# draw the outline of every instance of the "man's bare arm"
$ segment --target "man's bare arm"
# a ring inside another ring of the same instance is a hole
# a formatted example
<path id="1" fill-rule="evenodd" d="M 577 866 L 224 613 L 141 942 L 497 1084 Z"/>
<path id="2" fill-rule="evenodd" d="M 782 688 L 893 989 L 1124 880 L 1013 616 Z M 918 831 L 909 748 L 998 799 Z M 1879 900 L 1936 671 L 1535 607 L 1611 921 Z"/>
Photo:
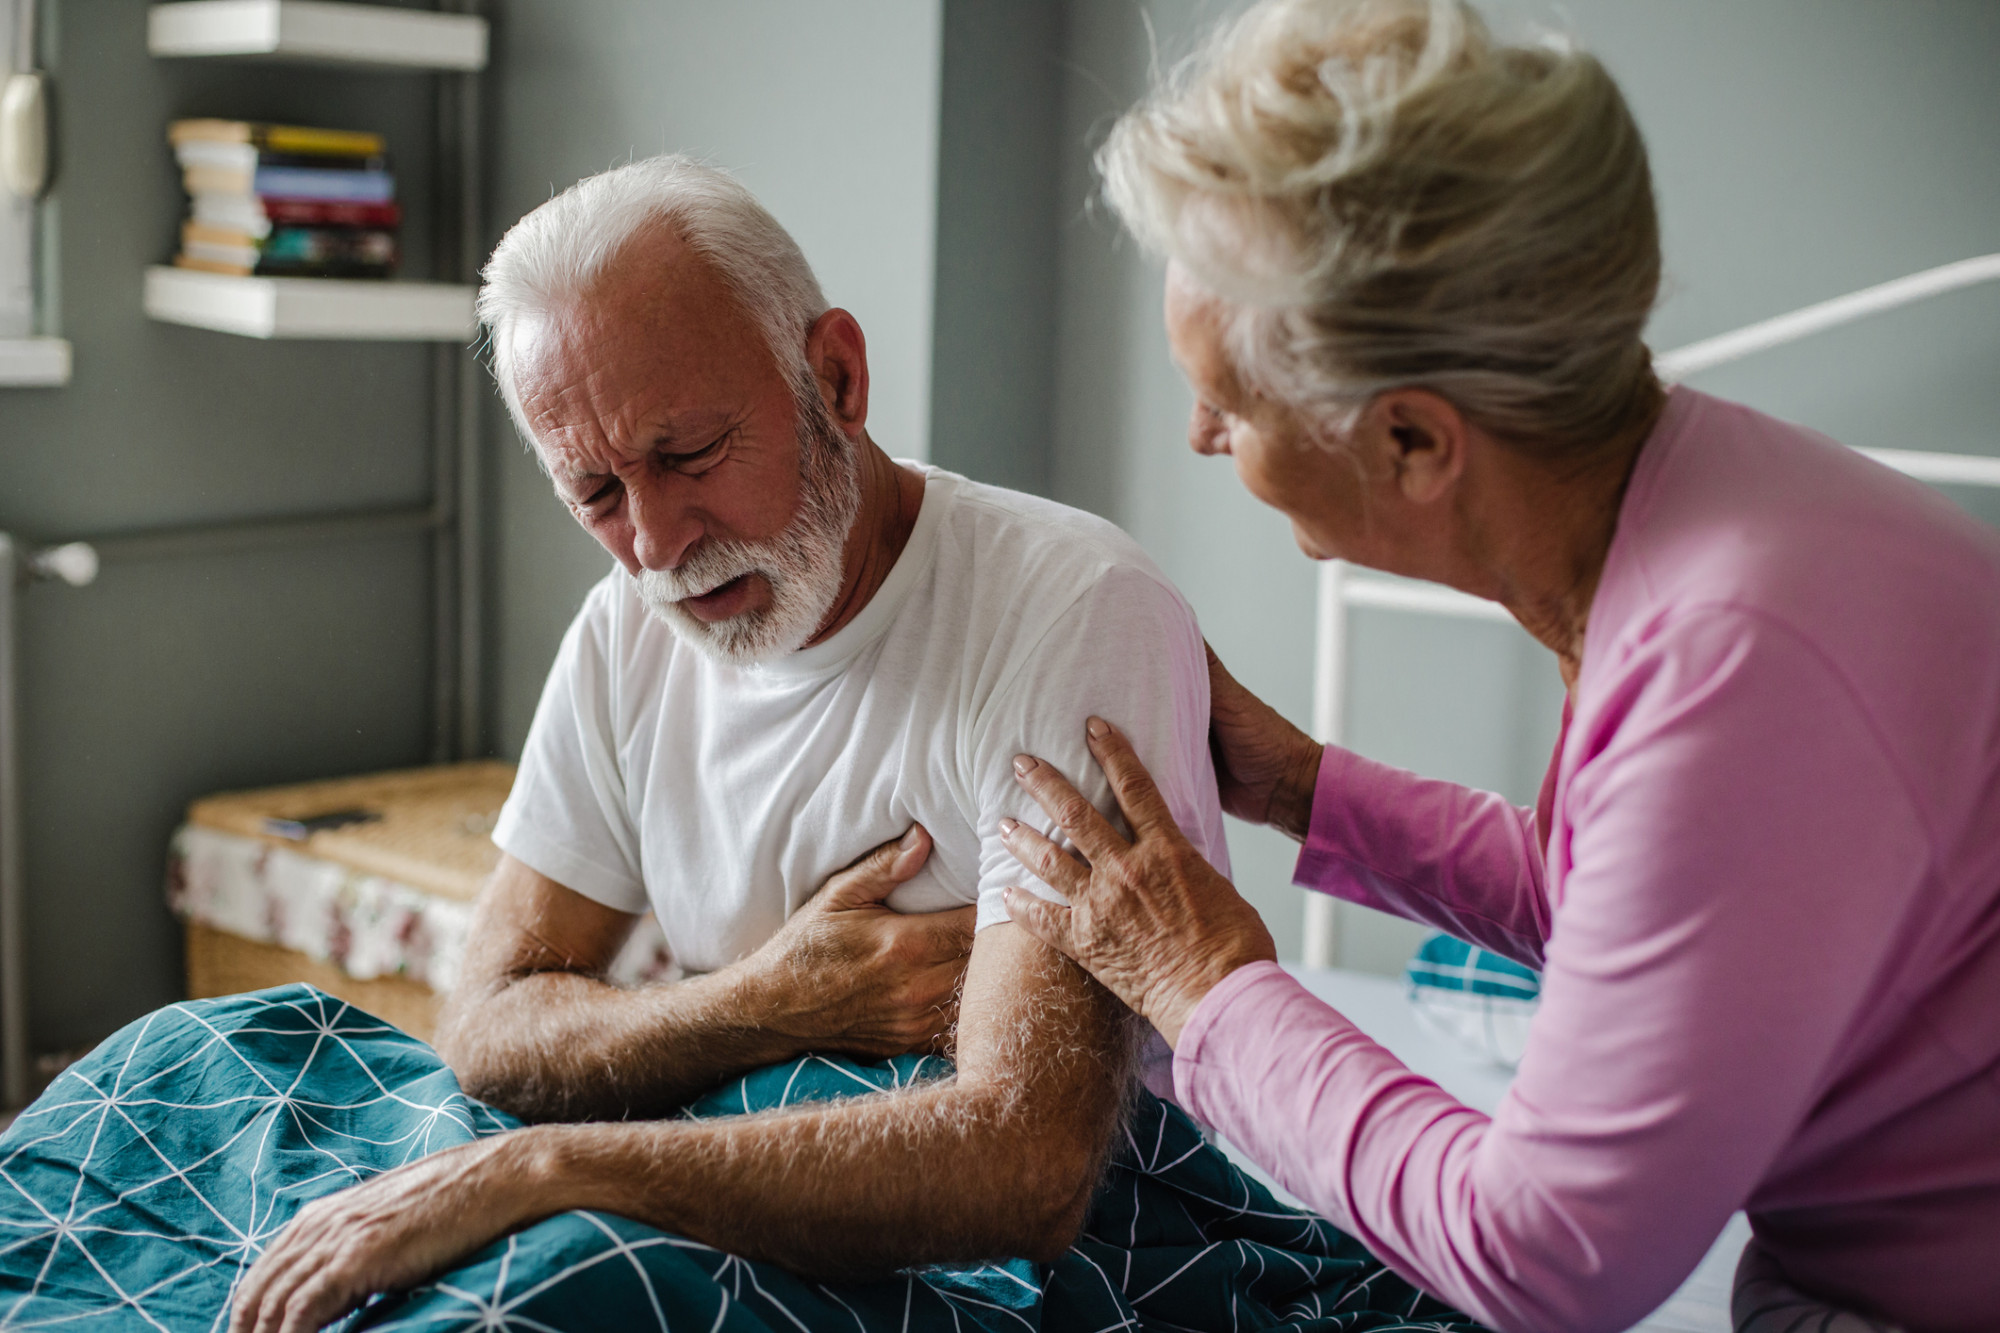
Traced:
<path id="1" fill-rule="evenodd" d="M 612 1211 L 742 1254 L 827 1277 L 872 1277 L 915 1264 L 1021 1256 L 1049 1260 L 1064 1252 L 1081 1226 L 1130 1079 L 1132 1024 L 1127 1010 L 1067 960 L 1009 923 L 981 933 L 967 973 L 954 1079 L 841 1103 L 722 1120 L 534 1127 L 436 1155 L 309 1205 L 259 1261 L 238 1292 L 231 1333 L 315 1327 L 380 1291 L 414 1285 L 497 1236 L 575 1207 Z"/>
<path id="2" fill-rule="evenodd" d="M 440 1023 L 437 1046 L 468 1092 L 531 1121 L 648 1118 L 664 1114 L 730 1077 L 815 1049 L 880 1057 L 939 1045 L 955 1017 L 956 989 L 969 940 L 971 908 L 925 917 L 901 917 L 879 903 L 897 883 L 915 874 L 930 849 L 920 829 L 912 846 L 886 845 L 835 877 L 758 953 L 716 973 L 679 982 L 635 988 L 613 986 L 603 976 L 637 920 L 575 893 L 507 856 L 480 898 L 461 976 Z"/>
<path id="3" fill-rule="evenodd" d="M 646 1126 L 551 1127 L 525 1135 L 517 1146 L 529 1175 L 559 1191 L 560 1206 L 597 1208 L 640 1219 L 730 1251 L 823 1276 L 872 1277 L 912 1264 L 1022 1256 L 1049 1260 L 1065 1252 L 1081 1224 L 1126 1091 L 1131 1065 L 1129 1012 L 1085 974 L 1016 927 L 1002 924 L 980 934 L 966 980 L 954 1078 L 923 1087 L 843 1103 L 740 1118 Z"/>

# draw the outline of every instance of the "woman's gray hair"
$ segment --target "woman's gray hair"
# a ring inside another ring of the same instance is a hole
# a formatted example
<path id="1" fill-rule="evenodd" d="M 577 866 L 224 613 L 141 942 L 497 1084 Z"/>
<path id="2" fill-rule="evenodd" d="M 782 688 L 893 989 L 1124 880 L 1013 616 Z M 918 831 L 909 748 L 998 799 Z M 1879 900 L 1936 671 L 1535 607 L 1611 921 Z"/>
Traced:
<path id="1" fill-rule="evenodd" d="M 741 183 L 727 173 L 681 154 L 651 157 L 582 180 L 523 217 L 504 236 L 485 266 L 476 309 L 490 336 L 495 376 L 518 428 L 531 443 L 535 438 L 522 413 L 513 379 L 514 338 L 521 322 L 544 320 L 581 296 L 634 237 L 653 225 L 668 225 L 691 249 L 707 258 L 761 329 L 780 370 L 793 383 L 795 395 L 813 379 L 805 358 L 805 340 L 812 325 L 829 307 L 813 271 L 793 238 Z"/>
<path id="2" fill-rule="evenodd" d="M 1660 283 L 1658 227 L 1644 142 L 1615 83 L 1597 60 L 1557 40 L 1531 47 L 1499 45 L 1464 0 L 1265 0 L 1217 31 L 1116 124 L 1097 158 L 1109 202 L 1145 247 L 1174 261 L 1228 311 L 1226 345 L 1237 370 L 1261 393 L 1300 412 L 1318 429 L 1340 434 L 1373 396 L 1400 386 L 1432 389 L 1497 436 L 1552 457 L 1578 456 L 1644 418 L 1656 386 L 1642 332 Z"/>

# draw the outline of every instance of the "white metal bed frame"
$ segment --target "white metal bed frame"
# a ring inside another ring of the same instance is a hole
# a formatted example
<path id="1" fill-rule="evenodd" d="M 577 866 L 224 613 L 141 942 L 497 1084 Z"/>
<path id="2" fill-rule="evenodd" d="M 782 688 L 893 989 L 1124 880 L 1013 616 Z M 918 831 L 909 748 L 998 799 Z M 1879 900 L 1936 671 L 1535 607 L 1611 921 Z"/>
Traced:
<path id="1" fill-rule="evenodd" d="M 1504 606 L 1443 586 L 1390 579 L 1353 572 L 1345 561 L 1328 561 L 1319 570 L 1313 733 L 1323 743 L 1337 743 L 1342 736 L 1350 608 L 1361 607 L 1467 620 L 1515 623 Z M 1659 355 L 1654 364 L 1663 379 L 1675 380 L 1882 312 L 1981 283 L 2000 280 L 2000 252 L 1944 265 L 1766 320 Z M 2000 457 L 1887 449 L 1865 449 L 1859 451 L 1916 479 L 1935 484 L 2000 488 Z M 1339 940 L 1337 901 L 1324 893 L 1304 892 L 1304 963 L 1311 968 L 1336 966 Z"/>

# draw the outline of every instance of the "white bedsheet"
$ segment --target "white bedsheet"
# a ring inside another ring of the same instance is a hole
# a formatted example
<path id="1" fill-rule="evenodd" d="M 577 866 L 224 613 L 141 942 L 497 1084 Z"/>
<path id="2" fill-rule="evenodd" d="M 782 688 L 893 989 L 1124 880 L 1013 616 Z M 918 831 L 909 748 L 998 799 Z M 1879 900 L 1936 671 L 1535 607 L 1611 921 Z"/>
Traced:
<path id="1" fill-rule="evenodd" d="M 1312 969 L 1288 964 L 1293 975 L 1416 1072 L 1432 1080 L 1470 1106 L 1490 1112 L 1497 1106 L 1509 1083 L 1509 1071 L 1477 1059 L 1421 1027 L 1399 980 L 1337 969 Z M 1734 1215 L 1693 1275 L 1666 1303 L 1631 1333 L 1731 1333 L 1730 1294 L 1736 1263 L 1750 1234 L 1745 1218 Z M 1225 1151 L 1288 1200 L 1296 1201 L 1273 1183 L 1267 1174 L 1224 1142 Z"/>

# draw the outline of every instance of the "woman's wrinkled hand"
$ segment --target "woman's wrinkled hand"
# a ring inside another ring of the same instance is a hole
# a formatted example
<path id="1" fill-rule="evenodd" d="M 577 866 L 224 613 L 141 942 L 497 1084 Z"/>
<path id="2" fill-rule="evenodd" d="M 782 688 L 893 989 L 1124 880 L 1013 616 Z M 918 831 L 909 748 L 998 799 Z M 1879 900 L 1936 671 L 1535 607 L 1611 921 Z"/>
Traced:
<path id="1" fill-rule="evenodd" d="M 1187 1020 L 1209 990 L 1236 969 L 1254 961 L 1276 960 L 1275 944 L 1258 914 L 1188 841 L 1124 735 L 1102 719 L 1091 718 L 1086 726 L 1089 747 L 1105 773 L 1134 837 L 1129 841 L 1052 766 L 1027 755 L 1015 759 L 1016 776 L 1078 850 L 1072 855 L 1032 828 L 1011 819 L 1001 821 L 1002 838 L 1017 860 L 1070 901 L 1066 908 L 1016 887 L 1005 898 L 1012 919 L 1040 940 L 1075 960 L 1175 1045 Z"/>
<path id="2" fill-rule="evenodd" d="M 1304 840 L 1309 825 L 1314 791 L 1323 747 L 1234 679 L 1211 648 L 1205 644 L 1211 685 L 1210 744 L 1223 810 L 1248 822 L 1273 826 L 1299 842 Z"/>

